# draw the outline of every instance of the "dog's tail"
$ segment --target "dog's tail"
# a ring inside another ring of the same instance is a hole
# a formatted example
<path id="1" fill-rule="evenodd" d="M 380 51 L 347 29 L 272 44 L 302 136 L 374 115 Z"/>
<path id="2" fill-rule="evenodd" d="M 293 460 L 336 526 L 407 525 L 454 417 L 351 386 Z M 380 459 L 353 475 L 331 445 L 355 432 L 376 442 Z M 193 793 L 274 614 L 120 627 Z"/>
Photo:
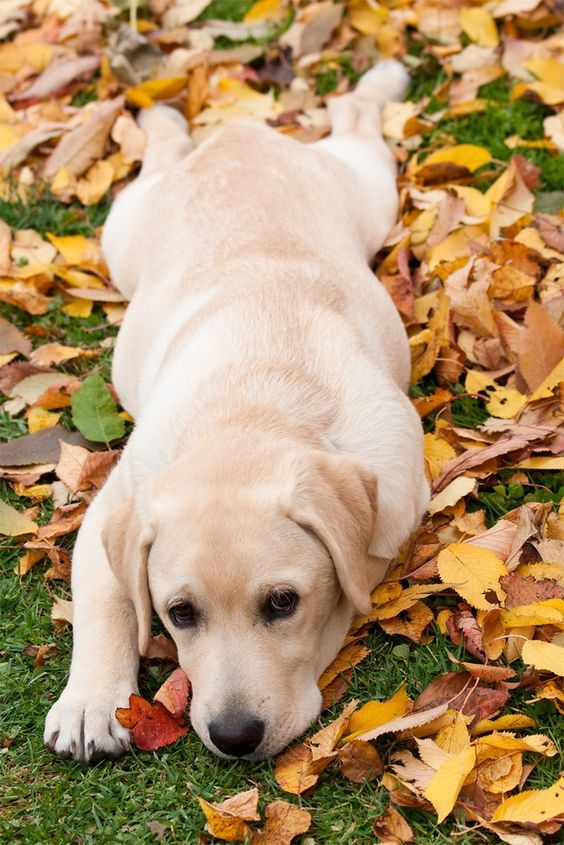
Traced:
<path id="1" fill-rule="evenodd" d="M 328 105 L 333 135 L 348 134 L 373 135 L 380 133 L 380 112 L 384 104 L 389 101 L 401 101 L 409 83 L 409 76 L 403 65 L 398 61 L 392 59 L 380 61 L 363 76 L 354 91 L 348 94 L 330 99 Z"/>

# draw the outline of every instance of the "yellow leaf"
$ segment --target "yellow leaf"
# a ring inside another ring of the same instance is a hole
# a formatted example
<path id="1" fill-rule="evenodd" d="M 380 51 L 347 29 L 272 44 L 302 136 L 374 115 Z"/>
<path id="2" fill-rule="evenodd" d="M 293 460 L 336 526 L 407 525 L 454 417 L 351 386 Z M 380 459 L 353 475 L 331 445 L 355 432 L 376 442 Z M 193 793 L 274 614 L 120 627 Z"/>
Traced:
<path id="1" fill-rule="evenodd" d="M 439 150 L 431 154 L 424 160 L 423 165 L 437 164 L 445 162 L 457 164 L 465 167 L 473 172 L 483 165 L 488 163 L 492 158 L 491 153 L 484 148 L 476 145 L 468 144 L 462 144 Z"/>
<path id="2" fill-rule="evenodd" d="M 564 63 L 555 58 L 550 58 L 537 56 L 533 56 L 523 62 L 523 66 L 530 71 L 542 82 L 557 88 L 562 87 L 564 82 Z"/>
<path id="3" fill-rule="evenodd" d="M 456 194 L 464 200 L 465 204 L 466 213 L 473 217 L 485 217 L 490 214 L 491 207 L 491 203 L 488 199 L 482 192 L 475 188 L 464 186 L 455 185 L 451 188 Z"/>
<path id="4" fill-rule="evenodd" d="M 54 49 L 52 45 L 39 43 L 17 45 L 12 43 L 8 43 L 0 46 L 0 73 L 5 73 L 14 74 L 22 68 L 28 66 L 37 71 L 41 71 L 45 69 L 52 59 Z"/>
<path id="5" fill-rule="evenodd" d="M 490 550 L 467 544 L 451 544 L 438 555 L 438 569 L 442 581 L 449 584 L 465 599 L 473 606 L 479 609 L 487 610 L 496 607 L 504 601 L 506 595 L 500 586 L 499 578 L 507 574 L 507 570 L 502 560 Z"/>
<path id="6" fill-rule="evenodd" d="M 496 47 L 499 43 L 499 37 L 496 25 L 492 14 L 486 9 L 482 7 L 465 7 L 460 10 L 460 23 L 462 28 L 471 41 L 481 46 L 488 47 Z"/>
<path id="7" fill-rule="evenodd" d="M 61 415 L 57 413 L 53 413 L 38 406 L 31 408 L 27 416 L 28 427 L 30 434 L 32 434 L 47 428 L 55 426 L 58 422 Z"/>
<path id="8" fill-rule="evenodd" d="M 427 468 L 432 479 L 434 480 L 440 476 L 444 464 L 456 456 L 454 448 L 445 440 L 436 436 L 435 432 L 424 434 L 424 457 Z"/>
<path id="9" fill-rule="evenodd" d="M 482 225 L 472 225 L 457 229 L 449 234 L 445 239 L 435 246 L 428 250 L 427 255 L 430 270 L 434 271 L 441 262 L 450 262 L 470 256 L 474 248 L 472 243 L 479 243 L 486 245 L 488 239 Z"/>
<path id="10" fill-rule="evenodd" d="M 533 718 L 520 714 L 512 714 L 499 717 L 500 718 L 494 720 L 486 719 L 479 721 L 476 725 L 471 728 L 472 735 L 478 735 L 492 731 L 500 731 L 518 729 L 535 726 L 536 722 Z"/>
<path id="11" fill-rule="evenodd" d="M 60 309 L 71 317 L 80 318 L 88 318 L 90 315 L 94 304 L 92 300 L 78 299 L 78 298 L 67 295 L 66 300 L 66 304 Z"/>
<path id="12" fill-rule="evenodd" d="M 351 0 L 348 5 L 349 7 L 349 21 L 353 27 L 365 35 L 377 36 L 383 25 L 389 19 L 389 11 L 381 5 L 376 5 L 369 2 L 369 0 Z"/>
<path id="13" fill-rule="evenodd" d="M 501 610 L 503 623 L 506 628 L 523 627 L 527 627 L 531 625 L 537 625 L 560 624 L 564 622 L 564 599 L 548 600 L 527 605 L 516 606 L 510 610 Z"/>
<path id="14" fill-rule="evenodd" d="M 435 739 L 437 745 L 450 754 L 460 753 L 470 746 L 470 739 L 466 723 L 466 717 L 459 711 L 454 722 L 442 728 L 438 733 Z"/>
<path id="15" fill-rule="evenodd" d="M 494 238 L 498 236 L 500 229 L 510 226 L 526 214 L 530 214 L 533 208 L 534 196 L 524 183 L 514 161 L 512 159 L 509 166 L 488 190 L 485 195 L 492 203 L 494 207 L 490 216 L 490 237 Z"/>
<path id="16" fill-rule="evenodd" d="M 81 265 L 89 251 L 93 251 L 93 241 L 88 239 L 82 235 L 64 236 L 57 236 L 47 232 L 47 237 L 57 250 L 63 257 L 66 263 L 70 265 Z"/>
<path id="17" fill-rule="evenodd" d="M 225 841 L 239 841 L 249 836 L 250 831 L 245 822 L 261 820 L 257 811 L 258 799 L 258 790 L 256 787 L 239 794 L 221 803 L 211 803 L 202 798 L 197 798 L 206 817 L 210 833 L 214 836 Z"/>
<path id="18" fill-rule="evenodd" d="M 507 799 L 496 808 L 492 818 L 493 823 L 500 821 L 516 822 L 526 824 L 538 824 L 560 815 L 564 814 L 564 776 L 549 788 L 542 790 L 528 790 Z"/>
<path id="19" fill-rule="evenodd" d="M 37 532 L 37 525 L 25 515 L 6 503 L 0 500 L 0 534 L 11 536 L 18 536 Z"/>
<path id="20" fill-rule="evenodd" d="M 343 744 L 350 742 L 360 735 L 376 728 L 394 719 L 405 715 L 409 702 L 405 686 L 401 687 L 393 697 L 386 701 L 372 701 L 367 703 L 357 712 L 352 714 L 348 727 L 351 732 L 341 740 Z"/>
<path id="21" fill-rule="evenodd" d="M 564 382 L 564 359 L 558 363 L 554 369 L 544 381 L 529 398 L 530 402 L 536 401 L 543 398 L 549 398 L 559 383 Z"/>
<path id="22" fill-rule="evenodd" d="M 523 646 L 521 655 L 523 662 L 536 668 L 541 671 L 548 671 L 558 675 L 564 678 L 564 647 L 551 643 L 535 640 L 528 640 Z"/>
<path id="23" fill-rule="evenodd" d="M 560 471 L 564 470 L 564 457 L 535 456 L 531 458 L 526 459 L 514 465 L 517 467 L 534 470 L 555 470 Z"/>
<path id="24" fill-rule="evenodd" d="M 467 776 L 474 767 L 476 760 L 476 753 L 474 748 L 470 747 L 452 756 L 441 765 L 434 775 L 429 784 L 422 794 L 432 803 L 437 813 L 438 821 L 442 822 L 454 807 L 457 798 Z"/>
<path id="25" fill-rule="evenodd" d="M 38 562 L 45 556 L 46 552 L 43 550 L 32 550 L 27 551 L 20 557 L 18 562 L 14 568 L 13 571 L 16 575 L 23 576 L 27 574 L 35 565 Z"/>
<path id="26" fill-rule="evenodd" d="M 447 507 L 454 506 L 462 498 L 472 492 L 476 486 L 476 480 L 463 475 L 456 478 L 451 482 L 439 493 L 432 498 L 427 511 L 432 515 L 440 513 Z"/>
<path id="27" fill-rule="evenodd" d="M 276 781 L 283 790 L 298 795 L 315 785 L 321 772 L 326 768 L 333 758 L 329 757 L 313 760 L 313 752 L 306 744 L 302 743 L 277 757 L 274 775 Z"/>
<path id="28" fill-rule="evenodd" d="M 112 184 L 114 173 L 113 167 L 107 161 L 101 160 L 95 163 L 88 171 L 84 177 L 77 182 L 76 190 L 76 194 L 81 203 L 86 206 L 92 205 L 100 201 Z"/>
<path id="29" fill-rule="evenodd" d="M 4 124 L 0 124 L 0 151 L 6 149 L 16 143 L 20 140 L 20 136 L 10 125 Z"/>
<path id="30" fill-rule="evenodd" d="M 76 191 L 77 178 L 70 170 L 65 167 L 60 167 L 51 181 L 51 191 L 59 199 L 66 201 L 70 200 Z"/>
<path id="31" fill-rule="evenodd" d="M 187 76 L 174 77 L 149 80 L 133 87 L 126 89 L 125 94 L 127 98 L 132 104 L 142 108 L 148 108 L 154 105 L 156 101 L 170 99 L 178 95 L 186 85 L 187 81 Z"/>
<path id="32" fill-rule="evenodd" d="M 82 356 L 83 352 L 80 348 L 63 345 L 56 342 L 51 342 L 38 347 L 31 354 L 30 359 L 34 364 L 42 366 L 58 365 Z"/>
<path id="33" fill-rule="evenodd" d="M 369 649 L 360 643 L 353 642 L 342 649 L 335 659 L 323 673 L 318 681 L 318 686 L 321 691 L 340 674 L 355 665 L 366 657 L 369 653 Z"/>
<path id="34" fill-rule="evenodd" d="M 437 592 L 444 591 L 444 584 L 420 584 L 418 585 L 413 585 L 405 589 L 395 598 L 382 604 L 376 604 L 367 618 L 371 621 L 391 619 L 403 612 L 410 609 L 422 599 Z"/>
<path id="35" fill-rule="evenodd" d="M 449 609 L 442 609 L 437 615 L 436 619 L 436 623 L 442 635 L 446 635 L 448 629 L 447 626 L 448 619 L 453 615 L 453 611 Z"/>
<path id="36" fill-rule="evenodd" d="M 508 751 L 512 752 L 517 751 L 531 751 L 542 754 L 549 757 L 555 756 L 558 752 L 554 743 L 546 736 L 541 734 L 522 737 L 516 737 L 512 734 L 508 733 L 496 733 L 486 736 L 482 736 L 477 739 L 475 744 L 479 751 L 480 756 L 484 759 L 488 757 L 490 751 L 494 754 L 498 750 Z M 481 752 L 486 752 L 482 756 Z"/>
<path id="37" fill-rule="evenodd" d="M 258 0 L 247 12 L 243 19 L 243 23 L 248 24 L 255 24 L 265 22 L 278 22 L 284 19 L 287 13 L 287 4 L 286 0 Z"/>

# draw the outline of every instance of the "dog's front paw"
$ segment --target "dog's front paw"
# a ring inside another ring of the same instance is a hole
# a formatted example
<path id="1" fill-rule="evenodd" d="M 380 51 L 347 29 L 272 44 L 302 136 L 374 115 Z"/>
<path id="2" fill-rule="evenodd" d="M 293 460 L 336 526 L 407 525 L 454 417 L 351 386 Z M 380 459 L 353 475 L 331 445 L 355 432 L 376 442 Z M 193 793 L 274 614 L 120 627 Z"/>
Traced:
<path id="1" fill-rule="evenodd" d="M 116 707 L 127 706 L 129 694 L 121 690 L 100 692 L 93 691 L 91 695 L 83 691 L 67 687 L 61 696 L 48 713 L 45 724 L 44 741 L 52 751 L 64 757 L 71 757 L 78 762 L 90 764 L 105 758 L 117 758 L 126 752 L 130 745 L 130 732 L 120 725 L 115 716 Z"/>

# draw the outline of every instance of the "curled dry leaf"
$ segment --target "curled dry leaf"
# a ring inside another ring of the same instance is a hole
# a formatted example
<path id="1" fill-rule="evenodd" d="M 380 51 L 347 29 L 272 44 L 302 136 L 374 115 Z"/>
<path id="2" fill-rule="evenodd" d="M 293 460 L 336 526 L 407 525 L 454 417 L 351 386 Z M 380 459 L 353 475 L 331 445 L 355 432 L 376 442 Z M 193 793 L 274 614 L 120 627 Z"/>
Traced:
<path id="1" fill-rule="evenodd" d="M 255 787 L 232 797 L 220 803 L 211 803 L 200 797 L 198 801 L 205 815 L 209 832 L 214 836 L 224 841 L 237 842 L 250 838 L 251 831 L 246 822 L 261 820 L 257 810 L 258 804 L 258 789 Z"/>
<path id="2" fill-rule="evenodd" d="M 254 832 L 251 841 L 251 845 L 289 845 L 295 837 L 307 832 L 311 825 L 311 814 L 306 810 L 282 800 L 275 800 L 267 805 L 265 812 L 266 820 L 263 830 L 259 833 Z"/>
<path id="3" fill-rule="evenodd" d="M 381 774 L 383 770 L 383 763 L 379 753 L 373 745 L 369 742 L 358 740 L 352 740 L 339 750 L 338 755 L 341 765 L 341 772 L 348 779 L 357 783 L 362 783 L 373 780 Z"/>
<path id="4" fill-rule="evenodd" d="M 411 842 L 414 836 L 413 831 L 410 826 L 400 813 L 391 805 L 387 810 L 374 821 L 372 831 L 382 845 L 401 845 L 401 843 Z"/>

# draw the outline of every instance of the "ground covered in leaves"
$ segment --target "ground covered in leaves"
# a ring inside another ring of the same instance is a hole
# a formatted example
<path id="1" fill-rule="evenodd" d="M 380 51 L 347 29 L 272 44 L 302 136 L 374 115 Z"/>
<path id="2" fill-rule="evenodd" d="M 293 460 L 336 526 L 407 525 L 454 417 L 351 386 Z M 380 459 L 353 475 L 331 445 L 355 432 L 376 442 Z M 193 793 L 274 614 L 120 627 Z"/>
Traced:
<path id="1" fill-rule="evenodd" d="M 507 842 L 511 845 L 536 845 L 562 836 L 564 783 L 559 777 L 564 701 L 564 477 L 562 418 L 564 399 L 564 223 L 563 219 L 564 77 L 561 7 L 557 0 L 353 0 L 313 3 L 285 0 L 148 0 L 3 0 L 0 9 L 0 342 L 1 438 L 0 696 L 1 836 L 9 842 L 98 843 L 249 841 L 256 843 L 392 843 Z M 172 102 L 187 115 L 196 144 L 234 118 L 251 116 L 306 144 L 327 133 L 326 100 L 350 89 L 379 56 L 402 58 L 413 78 L 404 103 L 387 105 L 382 126 L 400 165 L 401 217 L 373 266 L 404 318 L 413 354 L 413 399 L 425 426 L 426 464 L 434 495 L 423 525 L 376 592 L 371 616 L 356 620 L 341 655 L 320 679 L 327 708 L 311 735 L 275 760 L 258 764 L 220 761 L 207 752 L 184 720 L 189 685 L 161 635 L 141 675 L 141 695 L 118 715 L 132 730 L 136 747 L 121 761 L 88 769 L 52 757 L 42 746 L 43 717 L 66 683 L 71 645 L 70 552 L 83 512 L 116 460 L 132 424 L 110 384 L 111 350 L 126 304 L 111 284 L 99 247 L 100 228 L 116 193 L 133 177 L 143 157 L 145 140 L 134 119 L 137 110 L 158 101 Z"/>

